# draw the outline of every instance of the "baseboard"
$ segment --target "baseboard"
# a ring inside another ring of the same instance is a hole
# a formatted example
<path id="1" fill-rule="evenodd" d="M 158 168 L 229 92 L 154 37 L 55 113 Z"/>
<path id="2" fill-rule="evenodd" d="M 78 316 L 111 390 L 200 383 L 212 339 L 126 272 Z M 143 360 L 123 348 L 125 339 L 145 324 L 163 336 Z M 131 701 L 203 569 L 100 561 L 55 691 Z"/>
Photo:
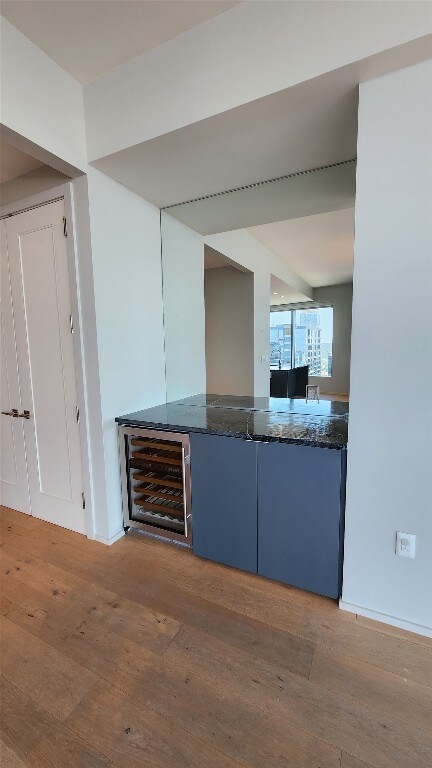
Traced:
<path id="1" fill-rule="evenodd" d="M 429 627 L 395 617 L 387 614 L 372 610 L 340 600 L 339 601 L 339 606 L 342 610 L 360 615 L 370 619 L 414 633 L 432 638 L 432 627 Z"/>
<path id="2" fill-rule="evenodd" d="M 95 537 L 95 540 L 108 546 L 110 546 L 113 544 L 125 535 L 123 529 L 116 534 L 110 538 L 109 539 L 96 533 L 94 539 Z"/>

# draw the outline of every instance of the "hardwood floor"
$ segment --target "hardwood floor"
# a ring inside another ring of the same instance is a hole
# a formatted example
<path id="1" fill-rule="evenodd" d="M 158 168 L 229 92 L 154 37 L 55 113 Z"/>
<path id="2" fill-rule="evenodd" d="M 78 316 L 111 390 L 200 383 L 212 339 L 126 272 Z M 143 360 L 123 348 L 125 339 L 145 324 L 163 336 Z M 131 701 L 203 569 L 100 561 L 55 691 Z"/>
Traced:
<path id="1" fill-rule="evenodd" d="M 68 531 L 3 508 L 1 525 L 2 631 L 2 688 L 1 765 L 6 768 L 289 768 L 428 768 L 432 765 L 432 640 L 342 613 L 332 601 L 196 558 L 189 551 L 131 533 L 109 548 Z"/>
<path id="2" fill-rule="evenodd" d="M 335 393 L 331 394 L 326 394 L 320 393 L 320 399 L 322 400 L 326 400 L 344 402 L 349 402 L 349 395 L 345 394 L 339 394 Z"/>

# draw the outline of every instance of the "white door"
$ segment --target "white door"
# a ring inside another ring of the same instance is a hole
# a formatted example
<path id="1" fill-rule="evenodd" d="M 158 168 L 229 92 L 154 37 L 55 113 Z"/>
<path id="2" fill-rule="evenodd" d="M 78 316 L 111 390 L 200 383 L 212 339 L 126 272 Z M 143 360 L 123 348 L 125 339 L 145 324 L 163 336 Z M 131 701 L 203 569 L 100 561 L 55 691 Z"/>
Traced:
<path id="1" fill-rule="evenodd" d="M 71 310 L 66 238 L 63 229 L 64 201 L 57 201 L 5 219 L 7 246 L 16 339 L 22 414 L 29 413 L 17 419 L 23 424 L 27 464 L 31 511 L 34 516 L 79 532 L 85 533 L 85 515 L 82 498 L 83 488 L 79 428 L 77 417 L 77 402 L 73 339 L 70 320 Z"/>
<path id="2" fill-rule="evenodd" d="M 0 332 L 1 419 L 0 423 L 1 443 L 0 474 L 0 503 L 13 509 L 29 514 L 30 508 L 28 483 L 24 439 L 24 429 L 23 420 L 19 415 L 22 411 L 18 374 L 17 354 L 7 254 L 5 223 L 1 221 L 1 295 Z"/>

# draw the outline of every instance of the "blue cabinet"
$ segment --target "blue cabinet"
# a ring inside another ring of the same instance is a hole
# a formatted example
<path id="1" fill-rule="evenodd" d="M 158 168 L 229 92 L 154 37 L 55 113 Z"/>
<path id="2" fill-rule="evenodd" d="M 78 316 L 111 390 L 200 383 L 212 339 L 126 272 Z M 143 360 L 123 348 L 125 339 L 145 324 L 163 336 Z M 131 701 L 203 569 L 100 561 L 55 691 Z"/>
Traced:
<path id="1" fill-rule="evenodd" d="M 260 443 L 258 453 L 258 574 L 335 599 L 341 595 L 345 474 L 345 451 L 277 443 Z"/>
<path id="2" fill-rule="evenodd" d="M 195 433 L 190 433 L 191 468 L 191 500 L 193 535 L 193 550 L 195 554 L 224 564 L 255 573 L 257 572 L 257 442 L 235 438 Z"/>
<path id="3" fill-rule="evenodd" d="M 193 551 L 197 555 L 333 598 L 341 595 L 342 574 L 346 451 L 274 442 L 263 443 L 228 437 L 190 433 Z"/>

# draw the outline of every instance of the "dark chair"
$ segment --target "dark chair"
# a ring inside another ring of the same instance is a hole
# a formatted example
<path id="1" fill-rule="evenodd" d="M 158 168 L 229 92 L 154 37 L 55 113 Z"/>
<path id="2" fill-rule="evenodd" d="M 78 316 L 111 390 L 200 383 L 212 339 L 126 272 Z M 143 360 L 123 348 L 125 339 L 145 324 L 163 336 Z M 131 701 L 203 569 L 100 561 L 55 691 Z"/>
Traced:
<path id="1" fill-rule="evenodd" d="M 306 389 L 309 379 L 309 369 L 307 365 L 305 366 L 301 366 L 288 371 L 288 397 L 297 397 L 306 398 Z"/>
<path id="2" fill-rule="evenodd" d="M 303 366 L 290 370 L 272 370 L 270 376 L 270 397 L 285 398 L 302 397 L 306 397 L 306 387 L 308 383 L 308 366 Z"/>
<path id="3" fill-rule="evenodd" d="M 285 370 L 271 370 L 270 375 L 270 397 L 281 398 L 288 398 L 288 375 L 289 371 Z"/>

